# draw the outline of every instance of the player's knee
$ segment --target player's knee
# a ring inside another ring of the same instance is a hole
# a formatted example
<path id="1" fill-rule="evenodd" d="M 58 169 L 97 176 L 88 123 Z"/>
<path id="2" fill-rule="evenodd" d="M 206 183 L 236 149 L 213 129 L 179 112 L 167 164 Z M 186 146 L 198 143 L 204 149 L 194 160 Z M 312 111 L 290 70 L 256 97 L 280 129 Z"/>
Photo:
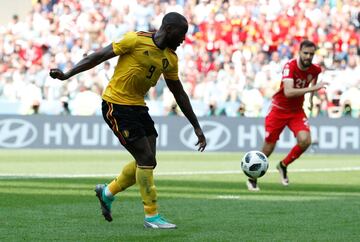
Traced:
<path id="1" fill-rule="evenodd" d="M 305 150 L 310 146 L 311 142 L 312 141 L 308 138 L 304 138 L 306 139 L 301 139 L 298 141 L 298 145 L 304 150 Z"/>
<path id="2" fill-rule="evenodd" d="M 263 148 L 262 147 L 262 151 L 266 156 L 270 156 L 273 151 L 275 147 L 276 142 L 265 142 Z"/>
<path id="3" fill-rule="evenodd" d="M 139 168 L 140 167 L 142 166 L 147 167 L 153 167 L 153 169 L 155 168 L 157 164 L 155 156 L 152 154 L 147 154 L 140 158 L 142 159 L 137 160 Z"/>

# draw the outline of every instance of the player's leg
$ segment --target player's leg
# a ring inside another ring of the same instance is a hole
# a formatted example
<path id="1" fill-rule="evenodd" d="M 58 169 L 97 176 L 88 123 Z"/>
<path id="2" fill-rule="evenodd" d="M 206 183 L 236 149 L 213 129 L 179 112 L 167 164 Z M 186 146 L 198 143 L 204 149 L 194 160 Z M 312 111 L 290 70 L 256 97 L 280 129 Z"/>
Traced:
<path id="1" fill-rule="evenodd" d="M 285 128 L 287 120 L 282 117 L 281 113 L 274 108 L 273 107 L 267 116 L 266 115 L 265 122 L 265 138 L 264 143 L 262 148 L 262 152 L 268 157 L 270 156 L 274 149 L 276 145 L 276 143 L 283 129 Z M 246 184 L 249 191 L 258 191 L 260 190 L 257 179 L 252 178 L 248 178 Z"/>
<path id="2" fill-rule="evenodd" d="M 267 142 L 265 139 L 262 149 L 262 153 L 264 153 L 267 157 L 271 157 L 270 156 L 274 150 L 276 145 L 276 141 Z"/>
<path id="3" fill-rule="evenodd" d="M 137 122 L 136 111 L 126 106 L 117 105 L 103 101 L 102 105 L 103 117 L 106 122 L 118 138 L 121 144 L 124 145 L 132 141 L 137 139 L 137 137 L 145 136 L 145 132 L 140 126 L 139 128 Z M 136 183 L 135 173 L 136 171 L 136 164 L 135 160 L 125 165 L 120 173 L 109 185 L 101 184 L 96 185 L 95 192 L 100 202 L 102 213 L 107 221 L 112 221 L 111 210 L 111 206 L 115 195 Z M 139 130 L 136 132 L 129 132 L 129 130 Z"/>
<path id="4" fill-rule="evenodd" d="M 120 192 L 133 185 L 136 183 L 135 173 L 136 169 L 136 164 L 135 160 L 125 165 L 120 174 L 113 180 L 108 185 L 104 184 L 100 184 L 96 185 L 95 189 L 96 195 L 99 199 L 101 206 L 102 213 L 107 221 L 111 222 L 112 220 L 111 211 L 111 207 L 112 203 L 115 199 L 115 195 Z"/>
<path id="5" fill-rule="evenodd" d="M 176 225 L 168 222 L 157 213 L 152 216 L 148 214 L 145 218 L 144 222 L 144 226 L 148 228 L 168 228 L 173 229 L 171 228 L 176 228 Z M 154 135 L 152 135 L 148 137 L 148 139 L 149 143 L 152 150 L 152 152 L 154 155 L 155 158 L 156 156 L 156 136 Z"/>
<path id="6" fill-rule="evenodd" d="M 144 226 L 148 228 L 156 228 L 169 229 L 176 228 L 176 225 L 168 222 L 158 214 L 157 203 L 157 194 L 153 175 L 153 171 L 157 164 L 155 156 L 156 136 L 152 134 L 152 136 L 142 138 L 129 144 L 125 146 L 127 150 L 131 153 L 137 162 L 136 175 L 136 180 L 139 186 L 140 193 L 143 201 L 145 215 Z"/>
<path id="7" fill-rule="evenodd" d="M 107 221 L 112 221 L 111 211 L 111 207 L 112 203 L 115 199 L 115 195 L 120 192 L 135 184 L 136 182 L 135 174 L 136 168 L 136 164 L 135 160 L 125 165 L 120 174 L 113 180 L 107 185 L 105 184 L 98 184 L 95 189 L 96 193 L 100 201 L 102 209 L 102 213 Z"/>
<path id="8" fill-rule="evenodd" d="M 96 196 L 97 196 L 100 203 L 102 214 L 106 220 L 110 222 L 112 221 L 112 217 L 111 212 L 112 203 L 115 199 L 113 194 L 108 189 L 106 184 L 98 184 L 95 186 L 95 190 Z M 114 114 L 114 105 L 111 103 L 107 102 L 103 100 L 102 105 L 102 112 L 104 120 L 113 131 L 116 136 L 118 136 L 120 143 L 121 141 L 120 137 L 116 134 L 119 132 L 116 126 L 116 119 L 113 114 Z"/>
<path id="9" fill-rule="evenodd" d="M 290 120 L 288 125 L 290 130 L 293 132 L 297 140 L 297 144 L 293 147 L 284 159 L 280 161 L 277 167 L 281 176 L 281 180 L 283 185 L 287 186 L 289 183 L 287 172 L 287 167 L 294 161 L 300 157 L 302 153 L 304 153 L 311 143 L 311 139 L 310 130 L 307 119 L 304 113 L 298 113 Z"/>
<path id="10" fill-rule="evenodd" d="M 148 113 L 148 108 L 143 108 L 137 112 L 142 128 L 145 132 L 146 140 L 146 145 L 141 143 L 143 138 L 139 139 L 141 142 L 137 142 L 129 143 L 129 146 L 125 146 L 132 155 L 133 155 L 137 162 L 136 175 L 136 180 L 139 186 L 141 196 L 143 200 L 145 216 L 144 226 L 150 228 L 158 228 L 169 229 L 176 228 L 176 225 L 168 222 L 158 214 L 157 205 L 157 194 L 154 182 L 153 171 L 157 164 L 156 161 L 156 139 L 158 135 L 152 119 Z M 140 150 L 145 148 L 147 150 Z"/>
<path id="11" fill-rule="evenodd" d="M 111 181 L 107 187 L 106 194 L 109 196 L 114 196 L 118 193 L 123 191 L 136 183 L 135 173 L 136 171 L 136 161 L 134 160 L 125 165 L 119 175 L 112 181 Z"/>
<path id="12" fill-rule="evenodd" d="M 156 166 L 156 160 L 149 141 L 147 137 L 143 137 L 138 140 L 126 145 L 125 148 L 130 152 L 137 162 L 137 166 L 135 172 L 136 180 L 140 188 L 140 192 L 143 200 L 144 206 L 145 215 L 151 216 L 157 214 L 156 191 L 153 176 L 153 171 Z"/>
<path id="13" fill-rule="evenodd" d="M 262 149 L 262 152 L 268 157 L 271 155 L 276 145 L 276 141 L 267 142 L 265 139 Z M 246 183 L 249 191 L 260 191 L 260 188 L 259 188 L 257 179 L 252 178 L 248 178 L 248 179 Z"/>
<path id="14" fill-rule="evenodd" d="M 112 203 L 115 199 L 115 195 L 120 192 L 126 189 L 136 183 L 135 173 L 136 169 L 136 164 L 135 160 L 125 165 L 122 170 L 120 174 L 112 181 L 111 181 L 109 185 L 104 184 L 100 184 L 96 185 L 95 192 L 96 190 L 96 195 L 99 199 L 102 209 L 102 213 L 107 221 L 111 222 L 112 220 L 111 211 Z"/>
<path id="15" fill-rule="evenodd" d="M 286 157 L 282 160 L 282 164 L 285 166 L 287 166 L 301 156 L 301 154 L 305 152 L 310 145 L 311 143 L 311 139 L 310 132 L 308 131 L 303 130 L 298 132 L 297 131 L 296 140 L 297 138 L 297 143 L 291 150 Z"/>

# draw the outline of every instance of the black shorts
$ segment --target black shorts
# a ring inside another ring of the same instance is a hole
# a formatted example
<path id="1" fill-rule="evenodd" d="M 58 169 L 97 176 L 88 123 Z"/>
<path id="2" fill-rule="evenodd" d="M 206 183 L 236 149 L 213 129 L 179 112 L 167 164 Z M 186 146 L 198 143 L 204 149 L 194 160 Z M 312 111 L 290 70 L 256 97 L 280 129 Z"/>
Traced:
<path id="1" fill-rule="evenodd" d="M 138 106 L 120 105 L 111 103 L 103 100 L 102 105 L 102 111 L 103 117 L 106 122 L 118 138 L 122 145 L 126 145 L 143 137 L 153 136 L 152 135 L 158 136 L 157 132 L 154 126 L 154 122 L 150 116 L 148 112 L 148 107 L 144 106 Z"/>

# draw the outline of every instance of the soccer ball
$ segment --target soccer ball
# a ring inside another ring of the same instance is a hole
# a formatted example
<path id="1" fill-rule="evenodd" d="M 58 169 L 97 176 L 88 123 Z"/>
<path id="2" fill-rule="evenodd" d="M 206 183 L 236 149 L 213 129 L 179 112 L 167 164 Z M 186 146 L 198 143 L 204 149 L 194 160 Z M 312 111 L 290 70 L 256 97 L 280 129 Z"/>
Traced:
<path id="1" fill-rule="evenodd" d="M 251 178 L 258 178 L 263 176 L 266 172 L 268 168 L 269 164 L 266 155 L 259 151 L 248 151 L 243 157 L 241 163 L 241 168 L 246 175 Z"/>

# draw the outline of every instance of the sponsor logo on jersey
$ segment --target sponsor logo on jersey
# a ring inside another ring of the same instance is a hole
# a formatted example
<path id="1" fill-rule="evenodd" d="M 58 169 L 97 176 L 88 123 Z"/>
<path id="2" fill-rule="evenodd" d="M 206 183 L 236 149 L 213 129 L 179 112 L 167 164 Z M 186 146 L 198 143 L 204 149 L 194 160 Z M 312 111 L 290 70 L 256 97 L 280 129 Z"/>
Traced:
<path id="1" fill-rule="evenodd" d="M 123 136 L 126 138 L 128 138 L 130 134 L 128 130 L 124 130 L 122 131 L 121 131 Z"/>
<path id="2" fill-rule="evenodd" d="M 163 60 L 162 58 L 162 61 L 163 69 L 166 70 L 167 66 L 168 68 L 169 62 L 165 57 Z"/>
<path id="3" fill-rule="evenodd" d="M 290 71 L 289 68 L 285 68 L 283 71 L 283 75 L 284 77 L 288 76 Z"/>

